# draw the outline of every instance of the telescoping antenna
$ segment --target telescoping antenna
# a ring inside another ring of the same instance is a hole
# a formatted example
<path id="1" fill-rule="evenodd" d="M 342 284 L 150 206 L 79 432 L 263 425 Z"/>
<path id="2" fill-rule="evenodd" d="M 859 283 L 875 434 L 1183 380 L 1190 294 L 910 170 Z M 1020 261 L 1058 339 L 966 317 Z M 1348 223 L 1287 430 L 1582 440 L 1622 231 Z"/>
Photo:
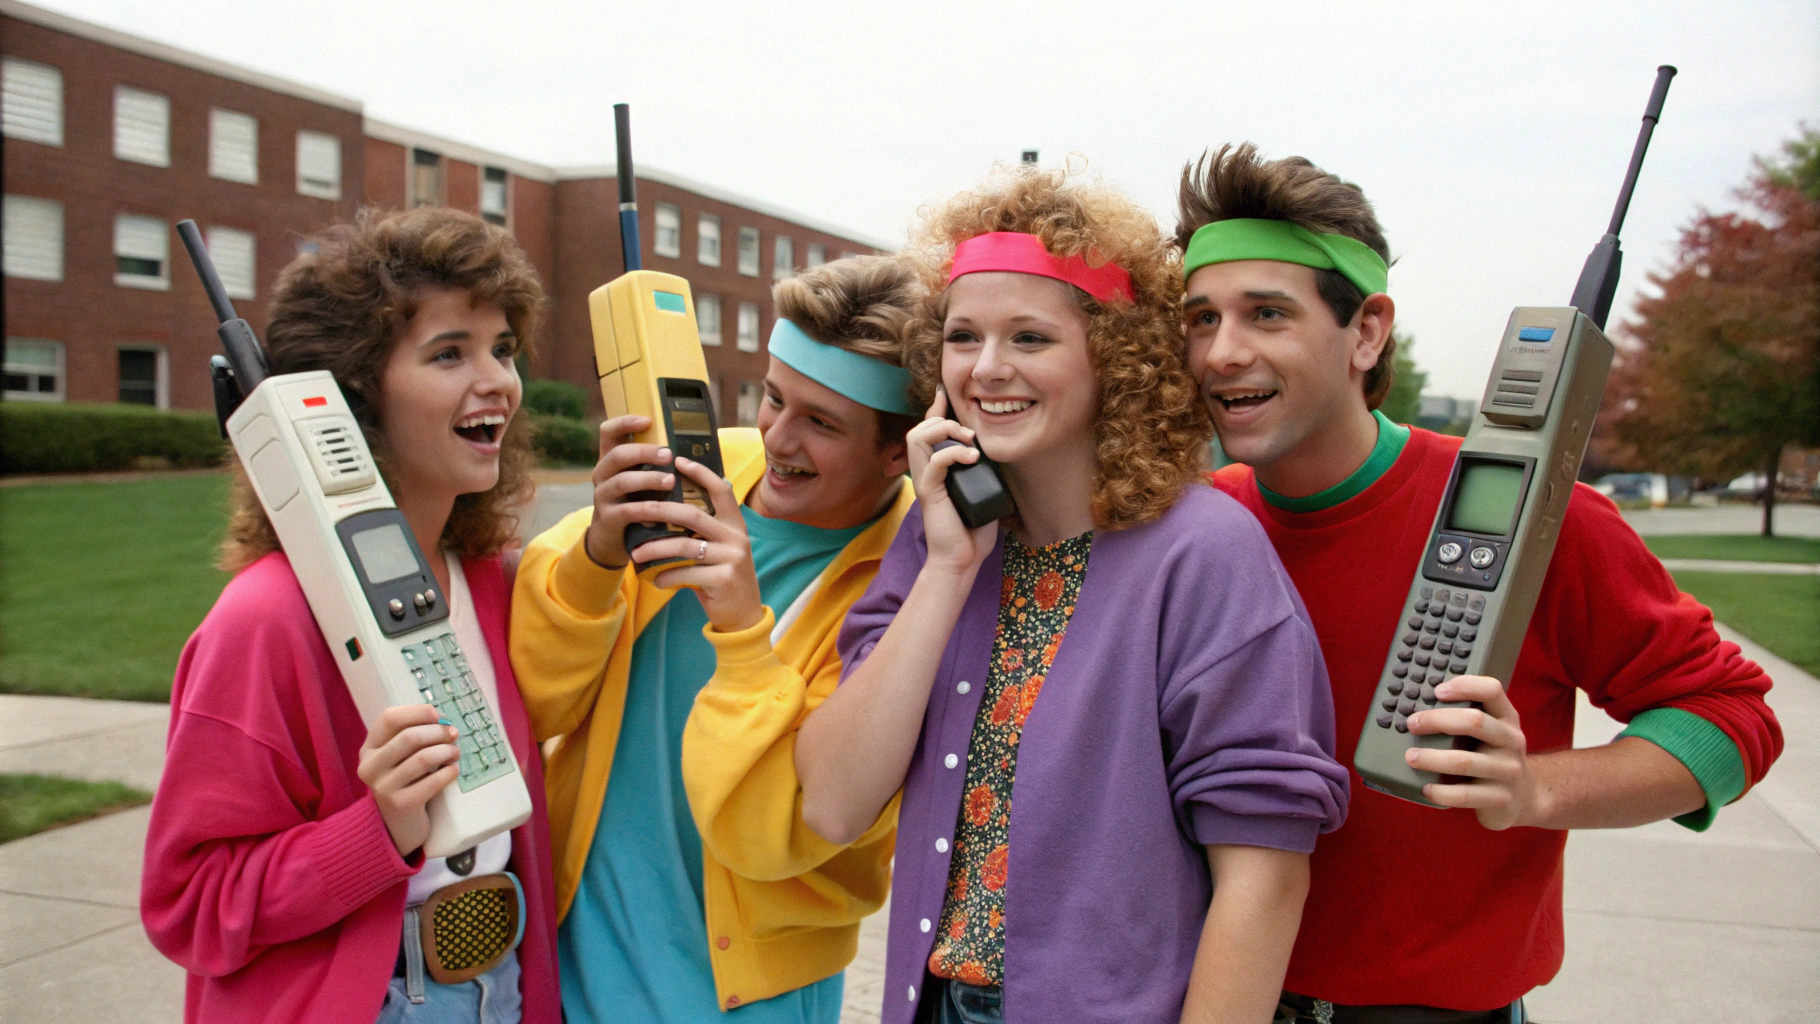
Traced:
<path id="1" fill-rule="evenodd" d="M 223 437 L 227 438 L 227 419 L 253 389 L 270 374 L 261 345 L 248 323 L 237 314 L 208 252 L 202 235 L 195 221 L 185 219 L 175 225 L 219 321 L 218 334 L 227 356 L 211 356 L 210 363 L 216 410 Z"/>
<path id="2" fill-rule="evenodd" d="M 1618 238 L 1654 128 L 1659 120 L 1670 82 L 1677 72 L 1674 66 L 1663 65 L 1659 68 L 1625 178 L 1607 231 L 1588 256 L 1569 303 L 1580 310 L 1600 328 L 1604 329 L 1615 294 L 1621 267 L 1622 257 Z"/>
<path id="3" fill-rule="evenodd" d="M 614 104 L 617 157 L 616 175 L 618 184 L 619 215 L 624 271 L 630 272 L 642 269 L 635 189 L 634 171 L 632 162 L 628 103 Z"/>

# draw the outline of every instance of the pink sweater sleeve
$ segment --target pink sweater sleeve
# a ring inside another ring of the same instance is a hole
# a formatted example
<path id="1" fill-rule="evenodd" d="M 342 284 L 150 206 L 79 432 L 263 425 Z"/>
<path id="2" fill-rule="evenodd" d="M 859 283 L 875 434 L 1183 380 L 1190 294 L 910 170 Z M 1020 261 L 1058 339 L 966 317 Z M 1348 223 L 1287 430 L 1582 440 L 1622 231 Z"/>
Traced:
<path id="1" fill-rule="evenodd" d="M 153 943 L 171 959 L 198 975 L 219 976 L 242 968 L 267 948 L 321 932 L 386 891 L 409 877 L 417 868 L 397 854 L 375 803 L 344 754 L 348 731 L 323 687 L 343 685 L 335 671 L 287 567 L 281 561 L 283 580 L 273 580 L 262 562 L 236 578 L 188 644 L 177 670 L 165 769 L 154 804 L 145 853 L 141 908 L 144 925 Z"/>

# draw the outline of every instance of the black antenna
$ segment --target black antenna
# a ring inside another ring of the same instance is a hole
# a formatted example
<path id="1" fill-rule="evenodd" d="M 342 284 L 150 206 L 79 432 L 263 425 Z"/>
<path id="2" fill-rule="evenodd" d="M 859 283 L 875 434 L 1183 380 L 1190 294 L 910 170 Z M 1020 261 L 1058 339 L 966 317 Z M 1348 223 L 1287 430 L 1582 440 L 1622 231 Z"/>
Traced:
<path id="1" fill-rule="evenodd" d="M 1663 106 L 1670 82 L 1678 70 L 1674 66 L 1664 65 L 1659 67 L 1622 188 L 1607 231 L 1588 256 L 1570 302 L 1598 326 L 1604 329 L 1616 289 L 1622 260 L 1618 236 L 1627 213 L 1643 160 Z"/>
<path id="2" fill-rule="evenodd" d="M 185 219 L 175 226 L 195 267 L 219 321 L 218 333 L 223 345 L 240 394 L 248 394 L 270 374 L 259 341 L 248 323 L 238 316 L 208 253 L 201 233 L 194 221 Z"/>
<path id="3" fill-rule="evenodd" d="M 618 184 L 619 210 L 623 262 L 625 272 L 642 269 L 633 165 L 632 163 L 628 104 L 614 104 L 617 153 L 616 175 Z"/>

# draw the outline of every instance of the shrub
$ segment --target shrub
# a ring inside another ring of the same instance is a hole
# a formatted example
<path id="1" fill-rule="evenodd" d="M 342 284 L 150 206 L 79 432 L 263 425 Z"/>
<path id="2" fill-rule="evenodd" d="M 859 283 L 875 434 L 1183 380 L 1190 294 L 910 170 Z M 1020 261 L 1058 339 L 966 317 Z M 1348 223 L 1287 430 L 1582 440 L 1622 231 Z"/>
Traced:
<path id="1" fill-rule="evenodd" d="M 217 466 L 222 463 L 227 449 L 213 413 L 166 412 L 135 405 L 94 405 L 67 403 L 0 402 L 0 474 L 114 471 L 150 466 L 184 468 Z"/>
<path id="2" fill-rule="evenodd" d="M 531 417 L 535 450 L 543 463 L 556 465 L 591 466 L 599 460 L 599 438 L 597 426 L 577 418 L 543 415 L 533 413 Z"/>
<path id="3" fill-rule="evenodd" d="M 548 416 L 562 417 L 574 420 L 582 420 L 585 416 L 588 393 L 581 387 L 565 381 L 551 380 L 532 380 L 524 383 L 523 406 L 527 412 Z"/>

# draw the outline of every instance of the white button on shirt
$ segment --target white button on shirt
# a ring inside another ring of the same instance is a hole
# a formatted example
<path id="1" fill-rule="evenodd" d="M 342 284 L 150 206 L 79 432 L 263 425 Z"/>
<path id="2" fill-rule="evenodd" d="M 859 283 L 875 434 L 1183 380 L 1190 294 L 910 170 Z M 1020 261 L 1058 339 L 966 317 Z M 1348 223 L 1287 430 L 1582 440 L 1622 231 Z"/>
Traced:
<path id="1" fill-rule="evenodd" d="M 930 931 L 932 927 L 931 920 L 926 918 L 920 920 L 920 928 L 922 932 L 926 933 Z"/>
<path id="2" fill-rule="evenodd" d="M 948 841 L 944 838 L 938 838 L 935 843 L 936 850 L 940 853 L 946 853 L 949 847 Z"/>
<path id="3" fill-rule="evenodd" d="M 957 767 L 959 760 L 956 754 L 949 753 L 944 759 L 945 766 L 949 769 Z"/>
<path id="4" fill-rule="evenodd" d="M 964 695 L 968 693 L 970 689 L 970 683 L 964 680 L 957 683 L 957 692 Z"/>

